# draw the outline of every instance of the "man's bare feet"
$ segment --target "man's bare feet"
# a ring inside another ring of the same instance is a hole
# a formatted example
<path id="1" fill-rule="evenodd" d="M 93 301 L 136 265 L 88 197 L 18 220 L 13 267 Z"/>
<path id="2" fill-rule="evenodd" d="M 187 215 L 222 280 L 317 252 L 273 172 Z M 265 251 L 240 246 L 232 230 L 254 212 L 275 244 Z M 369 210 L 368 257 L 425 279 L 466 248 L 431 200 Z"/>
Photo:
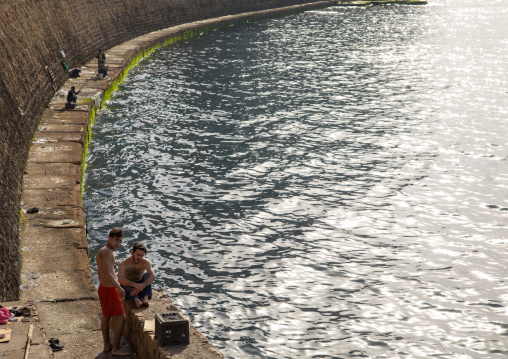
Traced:
<path id="1" fill-rule="evenodd" d="M 139 309 L 143 304 L 139 298 L 135 298 L 134 302 L 135 302 L 137 309 Z"/>
<path id="2" fill-rule="evenodd" d="M 134 355 L 132 353 L 124 351 L 120 349 L 117 350 L 112 350 L 111 355 L 114 356 L 122 356 L 122 357 Z"/>
<path id="3" fill-rule="evenodd" d="M 149 298 L 146 294 L 143 298 L 142 305 L 146 307 L 149 307 L 149 302 L 148 304 Z"/>
<path id="4" fill-rule="evenodd" d="M 112 351 L 113 345 L 112 347 L 111 343 L 108 343 L 104 345 L 103 353 L 104 352 L 106 353 Z"/>

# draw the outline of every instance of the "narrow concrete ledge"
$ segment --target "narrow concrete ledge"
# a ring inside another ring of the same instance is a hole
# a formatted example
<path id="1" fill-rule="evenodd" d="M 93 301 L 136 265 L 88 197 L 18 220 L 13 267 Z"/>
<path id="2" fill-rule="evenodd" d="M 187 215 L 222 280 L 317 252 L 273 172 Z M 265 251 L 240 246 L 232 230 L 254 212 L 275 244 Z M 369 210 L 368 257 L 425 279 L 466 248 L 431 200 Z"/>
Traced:
<path id="1" fill-rule="evenodd" d="M 100 350 L 100 310 L 89 264 L 81 195 L 82 173 L 92 123 L 96 113 L 122 80 L 131 66 L 157 48 L 202 32 L 246 21 L 282 15 L 335 5 L 337 1 L 320 1 L 314 3 L 222 17 L 180 25 L 144 35 L 107 50 L 108 57 L 109 79 L 99 79 L 96 75 L 97 63 L 94 59 L 82 67 L 81 78 L 69 79 L 53 98 L 42 116 L 34 137 L 25 171 L 22 198 L 23 219 L 20 225 L 20 245 L 22 257 L 21 301 L 33 301 L 38 308 L 41 324 L 46 336 L 59 338 L 65 346 L 64 350 L 53 355 L 58 358 L 96 358 Z M 223 358 L 197 329 L 191 326 L 191 344 L 186 346 L 159 347 L 153 334 L 154 314 L 177 309 L 163 294 L 153 300 L 154 306 L 144 311 L 127 309 L 130 326 L 125 330 L 140 358 Z M 65 110 L 66 95 L 72 85 L 81 90 L 77 101 L 78 109 Z M 37 207 L 39 211 L 33 214 L 25 213 L 29 208 Z"/>

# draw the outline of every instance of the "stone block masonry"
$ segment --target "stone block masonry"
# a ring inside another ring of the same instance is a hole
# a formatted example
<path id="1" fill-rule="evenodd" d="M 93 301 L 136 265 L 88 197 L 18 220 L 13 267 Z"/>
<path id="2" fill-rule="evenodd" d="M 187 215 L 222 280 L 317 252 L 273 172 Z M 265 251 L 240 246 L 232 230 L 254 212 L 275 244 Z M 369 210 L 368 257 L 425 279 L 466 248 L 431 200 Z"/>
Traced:
<path id="1" fill-rule="evenodd" d="M 138 354 L 139 359 L 191 358 L 196 359 L 200 358 L 205 359 L 223 359 L 222 354 L 216 349 L 212 347 L 200 331 L 190 324 L 189 332 L 190 344 L 184 344 L 163 346 L 155 335 L 155 314 L 163 313 L 178 312 L 178 308 L 171 302 L 166 294 L 161 291 L 154 291 L 153 299 L 149 308 L 143 307 L 137 310 L 131 302 L 124 301 L 124 306 L 127 319 L 127 323 L 124 329 L 124 334 Z"/>

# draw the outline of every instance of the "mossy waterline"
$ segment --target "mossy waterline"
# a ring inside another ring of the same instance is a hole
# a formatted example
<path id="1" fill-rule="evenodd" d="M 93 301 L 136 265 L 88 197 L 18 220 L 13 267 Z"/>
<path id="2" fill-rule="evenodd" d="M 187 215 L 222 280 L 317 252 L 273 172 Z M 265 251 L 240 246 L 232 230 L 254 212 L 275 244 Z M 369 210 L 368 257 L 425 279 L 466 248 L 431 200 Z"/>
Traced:
<path id="1" fill-rule="evenodd" d="M 22 208 L 21 210 L 20 208 L 18 220 L 19 227 L 22 227 L 24 224 L 26 217 L 25 218 L 25 213 Z"/>
<path id="2" fill-rule="evenodd" d="M 88 150 L 89 143 L 91 139 L 91 132 L 92 126 L 95 121 L 96 113 L 98 110 L 96 107 L 95 103 L 94 103 L 91 109 L 85 136 L 84 141 L 84 145 L 82 157 L 81 167 L 81 171 L 80 192 L 82 197 L 83 191 L 84 176 L 86 164 L 86 158 Z"/>

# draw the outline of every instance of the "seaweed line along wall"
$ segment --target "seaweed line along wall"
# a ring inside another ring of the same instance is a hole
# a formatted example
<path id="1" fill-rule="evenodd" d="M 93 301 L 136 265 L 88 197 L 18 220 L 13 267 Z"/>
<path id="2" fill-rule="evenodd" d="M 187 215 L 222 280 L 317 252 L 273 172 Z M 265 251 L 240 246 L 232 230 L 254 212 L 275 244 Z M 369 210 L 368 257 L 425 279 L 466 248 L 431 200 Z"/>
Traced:
<path id="1" fill-rule="evenodd" d="M 32 139 L 45 106 L 69 76 L 61 64 L 60 52 L 64 50 L 66 63 L 71 67 L 79 67 L 93 58 L 99 48 L 106 49 L 140 35 L 179 24 L 220 16 L 312 2 L 302 0 L 88 0 L 1 0 L 0 5 L 0 301 L 18 300 L 20 280 L 19 224 L 23 219 L 20 203 L 23 174 Z"/>

